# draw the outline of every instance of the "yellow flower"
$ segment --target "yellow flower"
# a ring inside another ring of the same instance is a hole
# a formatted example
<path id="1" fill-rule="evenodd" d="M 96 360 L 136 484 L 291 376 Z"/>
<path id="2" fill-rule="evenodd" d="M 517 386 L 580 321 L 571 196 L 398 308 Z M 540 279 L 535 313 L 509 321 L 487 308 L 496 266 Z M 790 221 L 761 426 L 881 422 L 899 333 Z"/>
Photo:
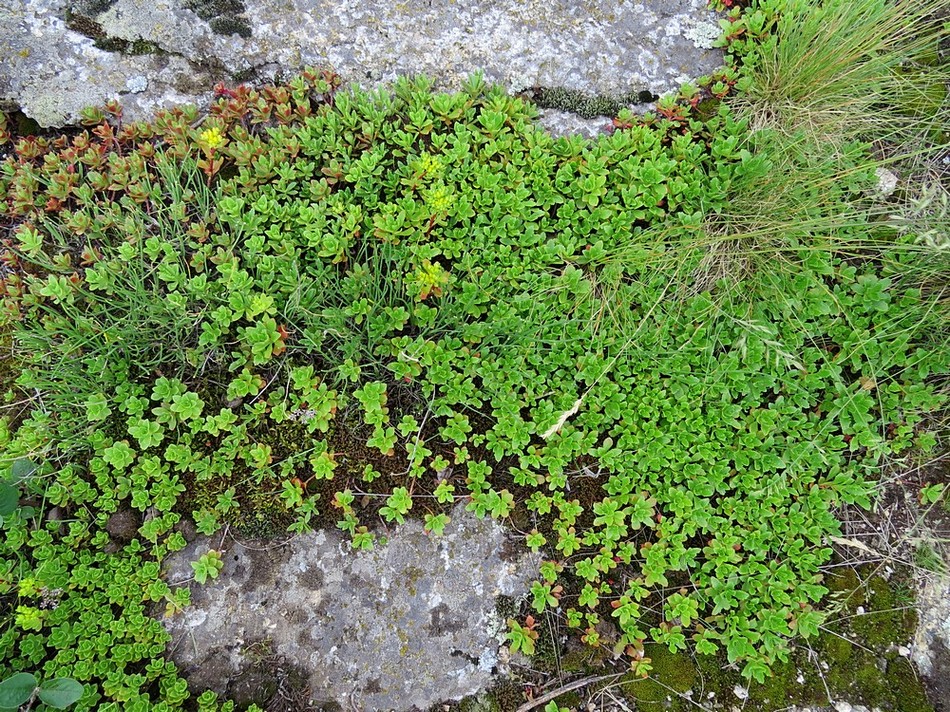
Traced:
<path id="1" fill-rule="evenodd" d="M 417 159 L 415 163 L 415 171 L 420 177 L 425 176 L 431 178 L 438 178 L 442 176 L 443 168 L 442 161 L 437 157 L 427 153 Z"/>
<path id="2" fill-rule="evenodd" d="M 441 183 L 428 190 L 424 191 L 423 195 L 424 201 L 431 211 L 437 214 L 443 213 L 449 209 L 454 202 L 454 196 L 448 187 Z"/>
<path id="3" fill-rule="evenodd" d="M 200 138 L 211 150 L 220 146 L 224 143 L 224 138 L 219 129 L 215 127 L 213 127 L 200 132 Z"/>

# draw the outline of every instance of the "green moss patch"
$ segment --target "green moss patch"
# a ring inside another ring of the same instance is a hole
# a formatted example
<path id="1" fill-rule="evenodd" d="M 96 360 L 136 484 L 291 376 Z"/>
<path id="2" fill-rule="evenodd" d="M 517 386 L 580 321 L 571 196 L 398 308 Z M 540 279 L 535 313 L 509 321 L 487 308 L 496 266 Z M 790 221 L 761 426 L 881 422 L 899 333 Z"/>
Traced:
<path id="1" fill-rule="evenodd" d="M 541 108 L 549 108 L 576 114 L 586 119 L 593 119 L 599 116 L 610 117 L 617 116 L 622 110 L 631 105 L 648 103 L 657 99 L 656 95 L 646 90 L 631 92 L 621 96 L 613 97 L 560 87 L 552 88 L 536 88 L 527 93 L 532 101 Z"/>
<path id="2" fill-rule="evenodd" d="M 195 12 L 201 19 L 206 21 L 214 32 L 223 35 L 238 35 L 246 39 L 252 36 L 252 28 L 244 16 L 245 8 L 243 0 L 185 0 L 184 7 Z"/>

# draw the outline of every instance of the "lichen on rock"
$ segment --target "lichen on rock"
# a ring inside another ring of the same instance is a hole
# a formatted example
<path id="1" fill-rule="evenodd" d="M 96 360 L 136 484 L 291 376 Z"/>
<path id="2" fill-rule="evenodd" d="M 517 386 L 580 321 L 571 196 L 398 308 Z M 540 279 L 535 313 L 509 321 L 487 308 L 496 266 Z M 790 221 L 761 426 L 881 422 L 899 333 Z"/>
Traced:
<path id="1" fill-rule="evenodd" d="M 173 638 L 168 650 L 194 689 L 231 694 L 229 683 L 253 667 L 253 648 L 264 644 L 279 659 L 295 661 L 316 699 L 356 705 L 360 709 L 420 710 L 447 699 L 461 699 L 490 685 L 503 670 L 504 622 L 495 612 L 496 596 L 521 596 L 537 573 L 538 557 L 527 552 L 514 557 L 503 555 L 506 535 L 502 527 L 489 519 L 478 519 L 459 506 L 441 538 L 426 533 L 417 521 L 404 524 L 371 552 L 353 552 L 344 538 L 331 531 L 300 535 L 286 542 L 222 543 L 201 538 L 166 560 L 166 577 L 171 585 L 187 583 L 193 573 L 190 563 L 210 548 L 224 549 L 224 568 L 216 581 L 192 588 L 192 606 L 163 621 Z"/>
<path id="2" fill-rule="evenodd" d="M 676 90 L 685 79 L 712 73 L 722 62 L 722 54 L 698 40 L 717 20 L 703 0 L 657 0 L 601 6 L 587 0 L 503 0 L 494 4 L 477 0 L 388 2 L 373 0 L 357 4 L 332 0 L 77 0 L 65 7 L 60 0 L 38 0 L 17 11 L 0 11 L 0 52 L 14 60 L 0 66 L 0 100 L 11 102 L 46 127 L 75 122 L 82 107 L 122 96 L 129 76 L 145 74 L 147 89 L 124 97 L 126 119 L 148 119 L 155 108 L 182 102 L 208 104 L 214 82 L 236 76 L 292 76 L 307 66 L 330 67 L 347 81 L 375 85 L 391 83 L 400 75 L 431 75 L 437 89 L 457 90 L 476 70 L 513 93 L 532 86 L 559 87 L 584 93 L 589 99 L 578 104 L 584 115 L 613 111 L 613 103 L 641 90 L 662 94 Z M 181 92 L 182 81 L 167 78 L 166 66 L 170 64 L 195 76 L 194 91 Z M 142 54 L 145 61 L 134 64 L 128 54 Z"/>

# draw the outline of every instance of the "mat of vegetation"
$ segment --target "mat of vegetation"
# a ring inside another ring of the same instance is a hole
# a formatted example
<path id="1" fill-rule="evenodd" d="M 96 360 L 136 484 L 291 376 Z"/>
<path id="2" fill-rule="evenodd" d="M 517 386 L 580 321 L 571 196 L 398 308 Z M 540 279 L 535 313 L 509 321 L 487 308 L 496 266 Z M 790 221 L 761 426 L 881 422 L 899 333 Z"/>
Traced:
<path id="1" fill-rule="evenodd" d="M 3 452 L 0 671 L 35 673 L 36 683 L 70 677 L 84 686 L 76 709 L 219 709 L 214 694 L 191 691 L 163 655 L 167 635 L 150 613 L 161 604 L 170 616 L 188 604 L 188 588 L 170 588 L 160 575 L 162 557 L 185 546 L 184 519 L 208 535 L 224 527 L 251 537 L 332 525 L 349 532 L 355 549 L 372 548 L 388 526 L 418 516 L 437 537 L 459 499 L 479 515 L 505 520 L 546 557 L 529 605 L 537 613 L 556 606 L 586 643 L 621 653 L 637 674 L 650 673 L 646 644 L 728 655 L 747 678 L 762 681 L 787 654 L 789 636 L 815 636 L 822 621 L 823 574 L 840 504 L 870 505 L 878 468 L 888 456 L 934 443 L 921 420 L 945 401 L 947 255 L 921 239 L 918 223 L 884 218 L 868 143 L 847 132 L 816 133 L 776 119 L 801 96 L 770 97 L 771 61 L 800 42 L 817 73 L 828 64 L 805 35 L 887 12 L 883 1 L 813 3 L 771 0 L 732 14 L 723 31 L 733 67 L 665 101 L 645 120 L 622 113 L 599 141 L 551 137 L 535 127 L 536 108 L 474 78 L 461 93 L 433 94 L 425 80 L 401 81 L 388 93 L 342 89 L 333 73 L 308 72 L 281 87 L 225 89 L 208 117 L 186 108 L 161 112 L 151 124 L 125 124 L 118 105 L 87 112 L 89 130 L 58 138 L 20 138 L 0 168 L 4 319 L 12 332 L 13 406 L 0 424 Z M 909 58 L 882 44 L 879 54 L 862 49 L 852 66 L 889 72 Z M 537 634 L 532 615 L 509 620 L 511 648 L 531 654 Z M 216 577 L 221 555 L 211 550 L 193 565 L 197 581 Z"/>

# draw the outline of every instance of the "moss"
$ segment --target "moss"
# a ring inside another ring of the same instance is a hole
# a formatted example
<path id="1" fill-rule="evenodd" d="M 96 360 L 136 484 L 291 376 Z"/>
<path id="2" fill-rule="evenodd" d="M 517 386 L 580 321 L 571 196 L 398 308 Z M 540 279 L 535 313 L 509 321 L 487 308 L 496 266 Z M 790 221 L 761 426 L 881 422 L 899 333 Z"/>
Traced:
<path id="1" fill-rule="evenodd" d="M 522 685 L 508 679 L 497 686 L 493 690 L 494 698 L 498 706 L 499 712 L 515 712 L 525 701 L 525 695 Z"/>
<path id="2" fill-rule="evenodd" d="M 654 667 L 648 680 L 629 675 L 623 679 L 622 692 L 642 710 L 686 710 L 694 707 L 680 696 L 690 689 L 694 701 L 713 691 L 722 703 L 730 700 L 734 686 L 741 685 L 749 690 L 749 698 L 746 703 L 752 709 L 779 709 L 791 706 L 827 705 L 828 695 L 884 711 L 903 712 L 933 712 L 921 683 L 909 661 L 897 653 L 897 646 L 909 640 L 916 625 L 916 618 L 903 583 L 905 573 L 898 572 L 887 581 L 872 566 L 855 569 L 841 567 L 825 582 L 831 592 L 827 603 L 841 608 L 827 622 L 819 637 L 806 641 L 796 641 L 788 662 L 772 665 L 772 675 L 762 684 L 750 684 L 742 677 L 738 666 L 730 665 L 722 653 L 714 656 L 674 654 L 659 646 L 647 646 Z M 859 606 L 865 610 L 863 616 L 857 613 Z"/>
<path id="3" fill-rule="evenodd" d="M 111 8 L 118 0 L 80 0 L 74 4 L 77 13 L 88 16 L 92 16 L 100 14 Z"/>
<path id="4" fill-rule="evenodd" d="M 492 693 L 483 693 L 483 694 L 466 698 L 459 703 L 457 708 L 458 712 L 500 712 L 500 708 L 497 701 Z"/>
<path id="5" fill-rule="evenodd" d="M 645 655 L 651 658 L 653 668 L 650 677 L 666 687 L 681 693 L 691 690 L 696 681 L 698 672 L 695 664 L 691 657 L 685 654 L 671 653 L 667 647 L 662 645 L 647 645 L 645 649 Z"/>
<path id="6" fill-rule="evenodd" d="M 222 17 L 209 20 L 209 25 L 214 32 L 221 35 L 238 35 L 246 39 L 250 38 L 252 34 L 251 28 L 247 21 L 241 18 L 225 17 Z"/>
<path id="7" fill-rule="evenodd" d="M 106 34 L 101 25 L 87 16 L 67 11 L 65 21 L 67 28 L 88 38 L 98 41 L 106 37 Z"/>
<path id="8" fill-rule="evenodd" d="M 126 40 L 104 36 L 95 40 L 94 45 L 98 48 L 104 51 L 119 53 L 124 53 L 130 43 Z"/>
<path id="9" fill-rule="evenodd" d="M 762 709 L 780 709 L 793 704 L 814 704 L 827 703 L 827 699 L 822 697 L 824 688 L 816 673 L 814 681 L 802 673 L 801 661 L 794 657 L 787 663 L 777 663 L 772 666 L 771 674 L 763 684 L 750 684 L 741 678 L 737 669 L 735 673 L 735 681 L 725 690 L 730 691 L 737 683 L 749 690 L 749 701 Z M 800 675 L 804 682 L 799 682 Z"/>
<path id="10" fill-rule="evenodd" d="M 152 42 L 142 39 L 131 42 L 126 54 L 135 55 L 157 54 L 162 51 L 158 45 Z"/>
<path id="11" fill-rule="evenodd" d="M 723 665 L 722 656 L 716 655 L 697 655 L 694 659 L 697 669 L 697 694 L 704 696 L 711 692 L 718 694 L 727 688 L 729 670 Z"/>
<path id="12" fill-rule="evenodd" d="M 230 77 L 233 82 L 240 83 L 245 83 L 253 81 L 257 78 L 257 72 L 254 67 L 249 68 L 231 73 Z"/>
<path id="13" fill-rule="evenodd" d="M 115 52 L 132 56 L 136 56 L 146 54 L 163 54 L 163 49 L 153 42 L 146 40 L 139 39 L 132 42 L 114 37 L 104 37 L 95 41 L 96 47 L 107 52 Z"/>
<path id="14" fill-rule="evenodd" d="M 844 567 L 835 570 L 835 572 L 827 576 L 823 583 L 829 591 L 829 599 L 838 600 L 846 607 L 851 608 L 864 602 L 860 590 L 862 583 L 855 569 L 851 567 Z"/>
<path id="15" fill-rule="evenodd" d="M 0 394 L 5 394 L 12 388 L 19 373 L 14 360 L 12 350 L 12 337 L 8 328 L 5 328 L 0 331 Z"/>
<path id="16" fill-rule="evenodd" d="M 817 683 L 823 693 L 825 685 L 833 695 L 874 708 L 915 712 L 932 712 L 922 685 L 909 662 L 898 654 L 897 647 L 907 642 L 913 635 L 918 620 L 909 599 L 904 581 L 907 573 L 899 571 L 887 580 L 871 565 L 865 567 L 840 569 L 825 582 L 832 592 L 831 600 L 842 606 L 842 610 L 828 619 L 825 631 L 811 646 L 825 666 L 819 676 L 814 660 L 798 652 L 792 660 L 809 678 L 802 687 Z"/>
<path id="17" fill-rule="evenodd" d="M 586 646 L 578 646 L 562 654 L 560 661 L 560 668 L 562 671 L 574 673 L 586 672 L 590 670 L 593 664 L 594 658 L 592 654 L 592 649 Z"/>
<path id="18" fill-rule="evenodd" d="M 630 699 L 636 702 L 638 710 L 646 712 L 654 710 L 674 710 L 687 709 L 692 703 L 684 702 L 685 693 L 694 689 L 701 675 L 695 660 L 688 654 L 670 652 L 666 645 L 646 644 L 645 649 L 645 656 L 651 659 L 652 669 L 647 679 L 630 673 L 623 678 L 623 689 Z"/>
<path id="19" fill-rule="evenodd" d="M 535 644 L 535 652 L 532 658 L 532 666 L 541 672 L 555 673 L 562 669 L 561 661 L 560 644 L 557 631 L 558 629 L 553 616 L 548 613 L 541 616 L 536 628 L 539 634 Z"/>
<path id="20" fill-rule="evenodd" d="M 286 534 L 289 524 L 293 521 L 293 517 L 280 503 L 275 495 L 268 500 L 252 502 L 251 506 L 243 506 L 233 526 L 236 532 L 244 538 L 266 540 L 273 539 Z"/>
<path id="21" fill-rule="evenodd" d="M 856 616 L 850 620 L 850 627 L 863 643 L 868 647 L 881 648 L 905 643 L 913 634 L 917 621 L 915 610 L 896 596 L 892 585 L 880 576 L 876 575 L 869 578 L 863 588 L 865 614 Z"/>
<path id="22" fill-rule="evenodd" d="M 243 0 L 186 0 L 184 6 L 197 14 L 201 19 L 206 21 L 214 32 L 223 35 L 232 35 L 236 34 L 244 38 L 249 38 L 252 34 L 251 26 L 243 15 L 245 8 Z"/>
<path id="23" fill-rule="evenodd" d="M 242 0 L 186 0 L 185 5 L 187 8 L 192 10 L 201 18 L 207 20 L 220 16 L 224 16 L 237 15 L 243 13 L 246 9 Z"/>
<path id="24" fill-rule="evenodd" d="M 644 103 L 655 100 L 656 96 L 648 91 L 631 92 L 627 94 L 614 97 L 598 94 L 592 94 L 581 91 L 561 87 L 549 88 L 542 88 L 531 90 L 531 98 L 540 108 L 551 108 L 576 114 L 587 119 L 592 119 L 601 116 L 616 116 L 622 109 L 631 104 Z"/>
<path id="25" fill-rule="evenodd" d="M 835 635 L 827 635 L 821 641 L 823 650 L 829 658 L 842 665 L 847 663 L 851 658 L 854 653 L 855 646 L 853 642 L 843 637 Z"/>
<path id="26" fill-rule="evenodd" d="M 583 699 L 578 692 L 569 692 L 554 699 L 559 707 L 563 707 L 569 709 L 580 709 Z"/>
<path id="27" fill-rule="evenodd" d="M 895 655 L 887 664 L 886 673 L 887 688 L 882 697 L 890 702 L 889 708 L 903 712 L 933 712 L 934 708 L 929 701 L 920 679 L 909 660 L 900 656 Z M 879 703 L 872 706 L 879 706 Z"/>
<path id="28" fill-rule="evenodd" d="M 652 677 L 642 678 L 629 672 L 621 680 L 620 688 L 628 700 L 634 702 L 638 711 L 647 712 L 658 712 L 665 710 L 676 712 L 681 710 L 678 696 L 660 686 Z"/>
<path id="29" fill-rule="evenodd" d="M 37 121 L 21 112 L 11 112 L 10 116 L 14 121 L 16 135 L 23 137 L 40 135 L 43 131 Z"/>
<path id="30" fill-rule="evenodd" d="M 619 103 L 602 97 L 590 95 L 584 92 L 562 88 L 540 89 L 534 96 L 535 103 L 542 108 L 550 108 L 573 113 L 588 119 L 595 118 L 599 116 L 612 116 L 617 114 L 622 107 Z"/>
<path id="31" fill-rule="evenodd" d="M 706 121 L 717 115 L 718 113 L 721 100 L 714 98 L 707 98 L 697 104 L 696 109 L 696 115 L 699 120 Z"/>
<path id="32" fill-rule="evenodd" d="M 163 52 L 157 44 L 141 38 L 131 41 L 125 39 L 108 36 L 101 24 L 91 18 L 98 13 L 85 10 L 81 12 L 67 11 L 65 19 L 68 28 L 93 40 L 96 47 L 104 51 L 133 55 L 158 54 Z"/>
<path id="33" fill-rule="evenodd" d="M 459 702 L 456 708 L 457 712 L 515 712 L 525 700 L 521 685 L 513 681 L 508 680 L 500 683 L 488 691 L 466 698 Z M 443 705 L 437 705 L 438 710 L 444 709 Z"/>
<path id="34" fill-rule="evenodd" d="M 518 607 L 516 601 L 510 596 L 501 595 L 496 598 L 495 610 L 499 620 L 503 621 L 515 615 L 518 611 Z"/>

